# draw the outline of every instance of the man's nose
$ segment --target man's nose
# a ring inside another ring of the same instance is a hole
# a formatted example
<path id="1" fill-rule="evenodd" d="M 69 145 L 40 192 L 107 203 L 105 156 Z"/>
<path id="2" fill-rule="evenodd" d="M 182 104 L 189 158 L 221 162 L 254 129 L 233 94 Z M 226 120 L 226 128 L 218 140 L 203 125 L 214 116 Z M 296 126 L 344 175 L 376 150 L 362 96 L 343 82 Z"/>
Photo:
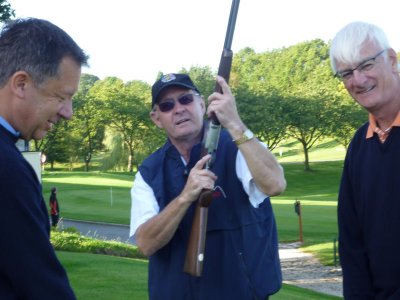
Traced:
<path id="1" fill-rule="evenodd" d="M 366 77 L 366 75 L 362 72 L 357 69 L 353 71 L 353 80 L 358 83 L 361 82 L 365 81 Z"/>
<path id="2" fill-rule="evenodd" d="M 73 114 L 72 99 L 65 101 L 59 112 L 59 115 L 63 118 L 67 120 L 69 120 L 71 119 Z"/>

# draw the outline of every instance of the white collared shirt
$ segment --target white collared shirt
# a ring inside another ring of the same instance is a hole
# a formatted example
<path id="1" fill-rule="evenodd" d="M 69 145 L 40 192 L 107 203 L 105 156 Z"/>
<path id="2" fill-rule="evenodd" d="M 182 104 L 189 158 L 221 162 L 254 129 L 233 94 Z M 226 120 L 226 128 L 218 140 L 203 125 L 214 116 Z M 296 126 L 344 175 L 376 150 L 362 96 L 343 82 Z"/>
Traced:
<path id="1" fill-rule="evenodd" d="M 7 130 L 17 137 L 21 134 L 13 128 L 4 118 L 0 116 L 0 125 L 4 127 Z"/>

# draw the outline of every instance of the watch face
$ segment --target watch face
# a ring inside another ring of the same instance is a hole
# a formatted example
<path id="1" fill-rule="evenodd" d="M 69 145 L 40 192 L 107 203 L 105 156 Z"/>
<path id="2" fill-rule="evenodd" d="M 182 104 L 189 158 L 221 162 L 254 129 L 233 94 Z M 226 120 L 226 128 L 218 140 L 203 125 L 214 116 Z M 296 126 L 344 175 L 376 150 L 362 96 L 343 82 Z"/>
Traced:
<path id="1" fill-rule="evenodd" d="M 248 129 L 244 132 L 244 135 L 248 138 L 246 139 L 250 139 L 254 137 L 254 136 L 253 132 Z"/>
<path id="2" fill-rule="evenodd" d="M 248 129 L 246 129 L 243 133 L 242 137 L 236 140 L 234 140 L 234 141 L 237 146 L 240 145 L 245 142 L 255 137 L 254 136 L 254 135 L 252 131 Z"/>

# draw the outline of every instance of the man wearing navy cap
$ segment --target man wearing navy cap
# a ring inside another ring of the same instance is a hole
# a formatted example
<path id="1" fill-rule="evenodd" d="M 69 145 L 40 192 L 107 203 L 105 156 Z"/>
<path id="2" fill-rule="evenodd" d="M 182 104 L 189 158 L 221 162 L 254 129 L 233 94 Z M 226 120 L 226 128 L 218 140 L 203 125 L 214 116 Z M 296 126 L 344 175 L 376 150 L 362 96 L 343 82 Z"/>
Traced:
<path id="1" fill-rule="evenodd" d="M 130 234 L 142 252 L 149 257 L 149 296 L 150 300 L 217 299 L 266 299 L 281 288 L 281 279 L 276 226 L 269 196 L 279 195 L 286 186 L 283 170 L 267 147 L 257 139 L 241 120 L 236 108 L 235 98 L 225 80 L 218 76 L 217 81 L 223 93 L 214 92 L 208 99 L 208 109 L 200 92 L 187 74 L 166 74 L 156 81 L 152 88 L 152 109 L 149 116 L 157 126 L 166 132 L 167 142 L 142 162 L 131 191 L 132 202 Z M 203 189 L 213 189 L 217 186 L 221 189 L 214 192 L 208 211 L 207 238 L 202 277 L 193 277 L 183 272 L 183 265 L 195 207 L 195 203 Z M 204 114 L 215 114 L 222 126 L 215 162 L 211 170 L 203 168 L 211 155 L 200 156 L 205 125 Z"/>

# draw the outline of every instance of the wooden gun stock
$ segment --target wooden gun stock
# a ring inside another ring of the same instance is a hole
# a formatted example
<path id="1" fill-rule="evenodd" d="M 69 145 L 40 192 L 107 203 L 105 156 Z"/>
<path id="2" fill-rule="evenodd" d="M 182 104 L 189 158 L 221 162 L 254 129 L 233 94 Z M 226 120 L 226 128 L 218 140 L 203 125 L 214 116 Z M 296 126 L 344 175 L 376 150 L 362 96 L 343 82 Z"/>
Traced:
<path id="1" fill-rule="evenodd" d="M 211 203 L 213 190 L 203 190 L 197 202 L 190 235 L 187 248 L 186 257 L 184 264 L 184 272 L 185 272 L 195 277 L 200 277 L 202 273 L 206 235 L 207 227 L 208 207 Z"/>
<path id="2" fill-rule="evenodd" d="M 188 242 L 184 266 L 184 272 L 196 277 L 200 277 L 202 273 L 204 256 L 207 227 L 208 208 L 212 200 L 213 190 L 203 190 L 200 195 L 196 205 L 195 213 L 193 218 L 190 236 Z M 218 75 L 222 76 L 228 83 L 232 62 L 233 54 L 231 47 L 234 29 L 240 0 L 232 0 L 232 3 L 227 31 L 223 50 L 218 71 Z M 221 128 L 218 118 L 213 114 L 210 119 L 209 128 L 206 134 L 205 144 L 204 147 L 206 151 L 203 151 L 202 155 L 211 154 L 211 159 L 206 163 L 206 168 L 210 169 L 214 162 Z M 221 87 L 217 83 L 215 87 L 215 91 L 222 93 Z"/>

